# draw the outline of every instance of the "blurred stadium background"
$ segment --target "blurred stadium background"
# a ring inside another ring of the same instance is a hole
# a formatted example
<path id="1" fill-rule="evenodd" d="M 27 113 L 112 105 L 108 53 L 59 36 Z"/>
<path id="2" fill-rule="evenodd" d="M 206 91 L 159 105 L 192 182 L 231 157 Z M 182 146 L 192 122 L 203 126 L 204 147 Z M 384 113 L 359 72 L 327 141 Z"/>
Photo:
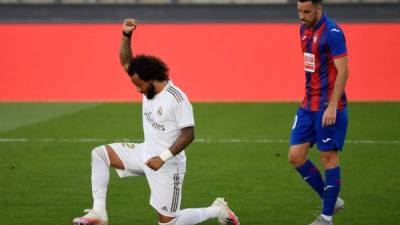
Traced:
<path id="1" fill-rule="evenodd" d="M 288 139 L 293 116 L 304 91 L 296 7 L 296 1 L 290 0 L 0 0 L 0 225 L 36 224 L 41 225 L 70 224 L 73 217 L 80 215 L 82 209 L 91 207 L 90 184 L 90 150 L 97 145 L 118 141 L 142 141 L 139 95 L 134 90 L 119 64 L 118 53 L 123 17 L 135 17 L 141 22 L 133 41 L 136 52 L 158 55 L 170 65 L 172 79 L 193 99 L 197 126 L 197 138 L 187 151 L 188 171 L 185 180 L 182 207 L 208 206 L 217 195 L 226 197 L 239 216 L 243 225 L 297 225 L 308 224 L 318 212 L 320 203 L 287 162 Z M 400 0 L 325 0 L 326 13 L 345 29 L 350 58 L 350 78 L 348 85 L 350 124 L 347 142 L 342 158 L 343 178 L 342 196 L 346 201 L 346 209 L 336 217 L 335 224 L 360 225 L 398 225 L 400 217 L 400 178 L 399 174 L 400 144 L 400 72 L 398 68 L 400 47 Z M 144 178 L 118 179 L 113 172 L 108 200 L 111 225 L 142 224 L 155 224 L 155 214 L 147 204 L 149 192 Z M 311 151 L 311 158 L 318 162 L 317 151 Z M 211 221 L 203 224 L 211 225 L 217 222 Z"/>

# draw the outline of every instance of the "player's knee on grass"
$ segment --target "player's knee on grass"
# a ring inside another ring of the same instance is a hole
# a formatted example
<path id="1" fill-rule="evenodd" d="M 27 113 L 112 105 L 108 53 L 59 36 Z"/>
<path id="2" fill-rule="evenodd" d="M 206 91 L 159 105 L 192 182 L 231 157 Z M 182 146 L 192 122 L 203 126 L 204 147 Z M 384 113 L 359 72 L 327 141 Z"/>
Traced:
<path id="1" fill-rule="evenodd" d="M 104 146 L 98 146 L 92 150 L 91 157 L 92 157 L 92 161 L 95 160 L 101 160 L 109 166 L 110 166 L 110 162 L 107 151 L 106 150 Z"/>

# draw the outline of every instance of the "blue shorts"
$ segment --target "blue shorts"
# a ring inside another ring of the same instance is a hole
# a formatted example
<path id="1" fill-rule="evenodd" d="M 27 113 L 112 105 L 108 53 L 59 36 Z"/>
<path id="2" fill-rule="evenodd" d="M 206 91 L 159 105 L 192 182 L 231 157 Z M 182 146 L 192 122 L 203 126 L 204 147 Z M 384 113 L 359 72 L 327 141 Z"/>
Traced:
<path id="1" fill-rule="evenodd" d="M 337 110 L 336 123 L 330 126 L 322 127 L 322 118 L 324 111 L 316 111 L 316 112 L 303 109 L 304 108 L 299 108 L 295 117 L 294 123 L 292 128 L 290 144 L 293 145 L 307 143 L 311 143 L 311 147 L 316 143 L 319 150 L 322 151 L 338 150 L 342 150 L 344 144 L 348 123 L 347 108 L 341 110 Z"/>

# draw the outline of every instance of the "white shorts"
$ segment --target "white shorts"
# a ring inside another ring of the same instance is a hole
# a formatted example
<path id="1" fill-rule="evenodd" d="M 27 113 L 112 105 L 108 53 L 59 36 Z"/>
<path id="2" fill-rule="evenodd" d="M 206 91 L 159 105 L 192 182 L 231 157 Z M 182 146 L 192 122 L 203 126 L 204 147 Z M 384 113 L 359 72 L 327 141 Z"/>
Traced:
<path id="1" fill-rule="evenodd" d="M 146 176 L 151 192 L 150 201 L 150 205 L 159 213 L 165 216 L 171 217 L 175 217 L 179 215 L 182 192 L 182 186 L 185 173 L 185 165 L 180 165 L 166 162 L 164 165 L 168 170 L 160 168 L 158 171 L 154 171 L 145 165 L 143 157 L 143 150 L 144 152 L 143 144 L 127 143 L 114 143 L 109 145 L 115 152 L 121 160 L 123 162 L 125 170 L 117 169 L 116 170 L 120 178 L 132 176 Z"/>

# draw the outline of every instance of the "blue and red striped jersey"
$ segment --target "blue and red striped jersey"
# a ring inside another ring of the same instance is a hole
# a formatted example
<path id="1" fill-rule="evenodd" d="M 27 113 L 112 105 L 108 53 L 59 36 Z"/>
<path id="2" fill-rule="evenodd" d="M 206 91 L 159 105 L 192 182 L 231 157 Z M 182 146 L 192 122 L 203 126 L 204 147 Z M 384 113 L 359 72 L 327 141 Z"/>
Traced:
<path id="1" fill-rule="evenodd" d="M 333 60 L 340 57 L 347 56 L 347 51 L 345 37 L 342 29 L 331 20 L 324 15 L 314 26 L 308 28 L 301 24 L 300 31 L 301 45 L 304 58 L 304 66 L 306 78 L 306 91 L 305 96 L 302 102 L 301 107 L 307 110 L 314 111 L 324 110 L 332 96 L 337 74 L 337 70 L 334 64 Z M 345 93 L 344 92 L 337 106 L 340 110 L 346 106 L 347 102 Z"/>

